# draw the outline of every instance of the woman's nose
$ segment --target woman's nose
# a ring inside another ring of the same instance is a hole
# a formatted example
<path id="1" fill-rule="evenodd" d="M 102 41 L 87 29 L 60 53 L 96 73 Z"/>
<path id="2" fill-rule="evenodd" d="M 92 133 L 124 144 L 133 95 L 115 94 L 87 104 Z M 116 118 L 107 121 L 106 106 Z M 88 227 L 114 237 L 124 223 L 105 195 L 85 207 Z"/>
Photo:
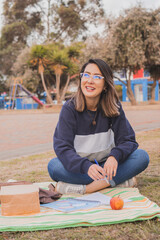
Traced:
<path id="1" fill-rule="evenodd" d="M 91 76 L 86 80 L 90 83 L 93 83 L 94 81 L 92 76 Z"/>

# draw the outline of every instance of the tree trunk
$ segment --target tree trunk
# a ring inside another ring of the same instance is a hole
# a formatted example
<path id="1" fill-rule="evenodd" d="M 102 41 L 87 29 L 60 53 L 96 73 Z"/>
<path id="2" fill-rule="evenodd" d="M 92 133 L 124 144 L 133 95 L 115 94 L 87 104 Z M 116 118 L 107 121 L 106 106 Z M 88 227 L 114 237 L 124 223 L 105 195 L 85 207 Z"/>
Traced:
<path id="1" fill-rule="evenodd" d="M 61 104 L 60 95 L 60 74 L 56 74 L 56 96 L 57 104 Z"/>
<path id="2" fill-rule="evenodd" d="M 44 78 L 43 72 L 40 73 L 41 76 L 42 84 L 47 96 L 47 101 L 49 104 L 53 104 L 53 102 L 51 96 L 48 91 L 45 83 Z"/>
<path id="3" fill-rule="evenodd" d="M 131 105 L 137 105 L 137 103 L 135 97 L 131 88 L 131 72 L 129 72 L 129 77 L 130 78 L 126 79 L 127 85 L 127 95 L 131 103 Z"/>
<path id="4" fill-rule="evenodd" d="M 121 83 L 127 87 L 127 84 L 122 80 L 118 77 L 116 76 L 112 76 L 117 79 L 118 79 Z"/>
<path id="5" fill-rule="evenodd" d="M 153 102 L 155 101 L 155 93 L 156 81 L 157 80 L 153 79 L 153 83 L 151 87 L 151 100 L 150 98 L 151 102 Z"/>
<path id="6" fill-rule="evenodd" d="M 51 5 L 51 0 L 48 0 L 48 7 L 47 20 L 47 39 L 49 43 L 50 40 L 50 19 Z"/>
<path id="7" fill-rule="evenodd" d="M 68 87 L 70 80 L 70 75 L 68 74 L 67 80 L 64 88 L 62 94 L 60 98 L 61 101 L 63 101 Z"/>

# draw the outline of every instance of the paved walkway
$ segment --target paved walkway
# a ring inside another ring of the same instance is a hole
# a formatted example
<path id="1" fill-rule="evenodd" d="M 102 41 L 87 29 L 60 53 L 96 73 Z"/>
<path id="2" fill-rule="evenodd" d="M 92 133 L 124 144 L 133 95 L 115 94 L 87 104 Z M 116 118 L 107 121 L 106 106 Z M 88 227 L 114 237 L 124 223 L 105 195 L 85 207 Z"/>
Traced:
<path id="1" fill-rule="evenodd" d="M 11 113 L 2 111 L 0 114 L 0 135 L 1 133 L 0 142 L 0 160 L 5 160 L 23 156 L 36 154 L 49 151 L 52 151 L 53 133 L 58 120 L 59 114 L 55 113 L 39 111 L 34 112 L 30 111 L 22 112 L 13 112 Z M 146 108 L 141 107 L 137 108 L 132 108 L 124 107 L 126 115 L 131 124 L 136 132 L 149 130 L 153 129 L 160 128 L 160 108 Z"/>

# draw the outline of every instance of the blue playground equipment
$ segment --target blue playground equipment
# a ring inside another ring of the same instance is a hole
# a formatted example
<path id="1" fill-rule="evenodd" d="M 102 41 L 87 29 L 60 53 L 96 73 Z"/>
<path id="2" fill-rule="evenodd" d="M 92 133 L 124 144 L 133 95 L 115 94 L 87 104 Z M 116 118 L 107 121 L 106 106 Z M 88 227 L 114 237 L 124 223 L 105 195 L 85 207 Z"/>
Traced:
<path id="1" fill-rule="evenodd" d="M 11 86 L 10 95 L 9 101 L 6 107 L 8 109 L 37 109 L 39 104 L 41 106 L 43 106 L 45 104 L 41 101 L 32 93 L 21 84 L 22 83 L 22 79 L 18 78 L 15 78 L 14 81 L 13 85 Z M 18 92 L 25 93 L 25 96 L 20 96 L 20 93 Z M 35 101 L 31 101 L 32 98 Z M 17 96 L 18 94 L 18 98 Z"/>
<path id="2" fill-rule="evenodd" d="M 5 104 L 5 100 L 4 97 L 1 96 L 0 99 L 0 109 L 4 109 Z"/>

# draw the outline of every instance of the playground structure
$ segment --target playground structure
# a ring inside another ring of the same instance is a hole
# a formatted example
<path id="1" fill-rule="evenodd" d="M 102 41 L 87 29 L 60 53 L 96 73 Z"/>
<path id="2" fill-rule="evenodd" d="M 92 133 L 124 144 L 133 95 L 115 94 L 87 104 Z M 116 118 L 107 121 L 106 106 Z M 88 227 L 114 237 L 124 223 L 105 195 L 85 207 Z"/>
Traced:
<path id="1" fill-rule="evenodd" d="M 13 83 L 12 83 L 9 96 L 9 100 L 8 104 L 7 109 L 35 109 L 39 106 L 44 106 L 44 103 L 41 101 L 32 93 L 22 85 L 22 79 L 17 77 L 13 79 Z M 32 99 L 34 101 L 29 101 Z M 26 94 L 21 94 L 23 93 L 25 93 Z M 18 98 L 17 96 L 18 94 Z M 21 95 L 21 98 L 20 96 Z M 37 103 L 34 103 L 35 102 Z"/>

